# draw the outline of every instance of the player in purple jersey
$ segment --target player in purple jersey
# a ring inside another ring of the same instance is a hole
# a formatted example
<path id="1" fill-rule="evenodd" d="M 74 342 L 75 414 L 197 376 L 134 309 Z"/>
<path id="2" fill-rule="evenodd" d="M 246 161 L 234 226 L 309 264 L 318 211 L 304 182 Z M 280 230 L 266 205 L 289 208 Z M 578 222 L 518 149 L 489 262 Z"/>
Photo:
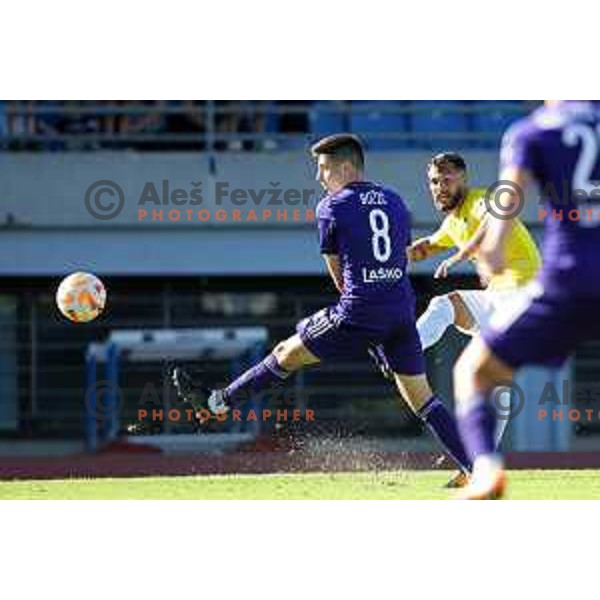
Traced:
<path id="1" fill-rule="evenodd" d="M 512 182 L 512 190 L 504 193 L 501 203 L 505 208 L 491 224 L 481 246 L 480 259 L 487 274 L 499 273 L 504 267 L 504 242 L 514 222 L 512 217 L 523 200 L 522 191 L 531 178 L 537 183 L 541 191 L 540 217 L 544 219 L 543 265 L 537 280 L 530 285 L 529 299 L 509 322 L 500 319 L 479 339 L 473 340 L 455 366 L 454 375 L 460 430 L 466 447 L 474 461 L 474 473 L 470 484 L 464 491 L 463 497 L 469 499 L 489 499 L 503 496 L 505 480 L 501 457 L 494 449 L 495 416 L 490 401 L 491 390 L 500 382 L 511 381 L 515 370 L 526 364 L 560 365 L 580 341 L 600 337 L 600 324 L 593 317 L 600 301 L 600 189 L 592 182 L 600 180 L 600 114 L 594 103 L 579 101 L 550 101 L 508 129 L 503 139 L 501 153 L 501 181 Z"/>
<path id="2" fill-rule="evenodd" d="M 312 147 L 312 153 L 318 164 L 317 178 L 328 193 L 317 206 L 320 248 L 329 272 L 340 295 L 338 302 L 301 321 L 295 334 L 277 345 L 265 359 L 244 373 L 224 389 L 206 390 L 179 366 L 172 370 L 171 378 L 179 394 L 197 410 L 207 406 L 214 413 L 228 411 L 250 395 L 256 395 L 284 381 L 293 373 L 306 366 L 321 362 L 366 357 L 370 345 L 381 344 L 386 360 L 392 369 L 398 390 L 417 415 L 436 437 L 464 472 L 470 472 L 471 465 L 466 456 L 453 416 L 432 392 L 427 382 L 423 357 L 415 322 L 415 298 L 406 272 L 407 262 L 406 248 L 410 243 L 410 215 L 401 198 L 394 191 L 364 180 L 364 151 L 359 139 L 346 133 L 324 138 Z"/>

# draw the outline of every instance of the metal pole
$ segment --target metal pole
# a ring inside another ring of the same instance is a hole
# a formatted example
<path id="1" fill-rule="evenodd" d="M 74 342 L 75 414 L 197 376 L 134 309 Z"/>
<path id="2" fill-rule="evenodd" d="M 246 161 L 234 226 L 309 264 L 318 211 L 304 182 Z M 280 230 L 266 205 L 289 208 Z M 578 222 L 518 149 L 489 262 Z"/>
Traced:
<path id="1" fill-rule="evenodd" d="M 30 338 L 31 342 L 30 361 L 30 420 L 34 419 L 37 413 L 38 404 L 37 399 L 38 362 L 38 348 L 37 311 L 36 298 L 33 294 L 30 298 Z"/>
<path id="2" fill-rule="evenodd" d="M 107 379 L 110 387 L 108 411 L 105 426 L 105 435 L 106 441 L 110 441 L 115 438 L 118 431 L 119 422 L 118 405 L 119 396 L 118 391 L 118 377 L 119 359 L 117 344 L 113 343 L 108 346 L 107 367 Z"/>
<path id="3" fill-rule="evenodd" d="M 85 437 L 86 447 L 89 452 L 95 452 L 97 448 L 96 396 L 97 359 L 94 353 L 88 351 L 86 359 L 86 385 L 84 403 L 84 407 Z"/>

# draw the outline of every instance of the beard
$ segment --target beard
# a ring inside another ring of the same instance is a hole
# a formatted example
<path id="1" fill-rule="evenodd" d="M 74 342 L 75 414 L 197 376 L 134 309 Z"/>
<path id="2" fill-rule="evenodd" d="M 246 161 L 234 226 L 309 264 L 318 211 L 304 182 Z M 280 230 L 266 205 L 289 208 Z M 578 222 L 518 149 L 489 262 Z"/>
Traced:
<path id="1" fill-rule="evenodd" d="M 435 200 L 435 206 L 437 210 L 445 214 L 449 213 L 459 206 L 463 200 L 465 195 L 464 191 L 462 191 L 446 199 L 442 202 Z"/>

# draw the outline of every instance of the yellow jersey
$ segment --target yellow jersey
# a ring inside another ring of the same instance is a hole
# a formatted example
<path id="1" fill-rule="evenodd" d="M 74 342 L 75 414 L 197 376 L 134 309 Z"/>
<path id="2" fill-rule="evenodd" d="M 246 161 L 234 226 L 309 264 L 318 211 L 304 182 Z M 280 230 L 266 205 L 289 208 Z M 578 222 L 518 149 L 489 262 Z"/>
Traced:
<path id="1" fill-rule="evenodd" d="M 505 245 L 505 252 L 507 267 L 505 271 L 492 277 L 488 285 L 489 289 L 503 289 L 520 286 L 525 284 L 535 277 L 541 265 L 541 257 L 536 244 L 528 230 L 520 220 L 516 219 Z M 461 204 L 453 212 L 446 216 L 440 227 L 429 239 L 431 243 L 444 248 L 456 247 L 463 248 L 475 234 L 487 212 L 485 202 L 485 189 L 471 189 Z M 472 260 L 476 263 L 476 253 Z"/>

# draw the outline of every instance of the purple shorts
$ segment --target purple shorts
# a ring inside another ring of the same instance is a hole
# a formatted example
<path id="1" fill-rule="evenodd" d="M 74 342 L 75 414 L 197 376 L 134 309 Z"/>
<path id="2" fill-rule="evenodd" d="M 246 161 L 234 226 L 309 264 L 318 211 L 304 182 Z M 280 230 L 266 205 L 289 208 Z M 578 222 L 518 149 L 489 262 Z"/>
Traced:
<path id="1" fill-rule="evenodd" d="M 543 292 L 539 296 L 535 297 L 520 315 L 504 328 L 492 328 L 482 333 L 486 343 L 496 356 L 515 369 L 525 365 L 543 365 L 553 367 L 559 367 L 583 340 L 600 339 L 600 320 L 595 317 L 600 301 L 600 297 L 592 296 L 560 295 Z"/>
<path id="2" fill-rule="evenodd" d="M 414 318 L 401 321 L 396 319 L 388 324 L 383 322 L 380 316 L 374 316 L 373 323 L 357 324 L 348 322 L 339 312 L 338 307 L 332 306 L 321 310 L 298 323 L 296 329 L 302 341 L 309 351 L 322 361 L 337 361 L 359 359 L 368 359 L 368 347 L 380 344 L 390 367 L 396 373 L 410 375 L 425 373 L 425 362 Z"/>

